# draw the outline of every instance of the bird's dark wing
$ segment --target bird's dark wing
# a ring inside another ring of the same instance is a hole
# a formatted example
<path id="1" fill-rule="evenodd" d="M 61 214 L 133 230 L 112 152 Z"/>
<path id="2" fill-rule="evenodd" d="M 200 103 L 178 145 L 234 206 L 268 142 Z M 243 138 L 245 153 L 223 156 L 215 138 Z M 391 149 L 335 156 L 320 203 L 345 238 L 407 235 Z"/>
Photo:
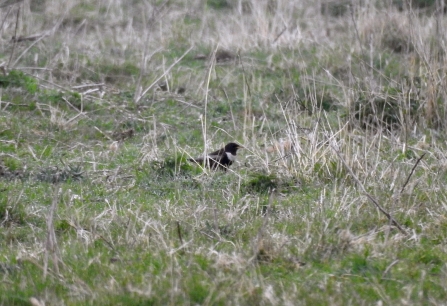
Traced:
<path id="1" fill-rule="evenodd" d="M 199 164 L 203 163 L 204 159 L 203 157 L 198 157 L 200 158 L 189 158 L 188 161 L 193 162 L 199 163 Z"/>
<path id="2" fill-rule="evenodd" d="M 213 156 L 222 156 L 225 152 L 225 148 L 223 148 L 218 150 L 217 150 L 207 155 L 210 157 Z"/>
<path id="3" fill-rule="evenodd" d="M 225 158 L 226 156 L 224 152 L 223 154 L 217 155 L 209 155 L 208 157 L 209 165 L 211 169 L 215 169 L 217 168 L 222 169 L 226 171 L 227 167 L 232 164 L 227 162 L 229 161 Z"/>
<path id="4" fill-rule="evenodd" d="M 223 155 L 221 154 L 211 154 L 207 156 L 208 158 L 212 160 L 220 163 L 221 159 L 222 161 Z"/>
<path id="5" fill-rule="evenodd" d="M 206 159 L 204 158 L 210 158 L 216 161 L 219 161 L 225 153 L 225 149 L 223 148 L 222 148 L 211 153 L 204 157 L 192 158 L 188 159 L 188 161 L 189 161 L 200 163 L 204 163 L 202 162 Z"/>
<path id="6" fill-rule="evenodd" d="M 220 168 L 226 170 L 226 167 L 232 164 L 232 162 L 228 160 L 224 148 L 217 150 L 209 154 L 205 157 L 194 158 L 188 159 L 189 161 L 198 163 L 199 164 L 203 165 L 206 163 L 208 164 L 204 166 L 208 166 L 212 169 Z"/>
<path id="7" fill-rule="evenodd" d="M 194 158 L 188 159 L 188 161 L 197 163 L 201 165 L 206 166 L 210 168 L 211 169 L 222 168 L 226 165 L 223 165 L 223 155 L 209 155 L 205 157 L 207 158 L 199 157 L 201 158 Z M 207 164 L 205 165 L 205 161 Z"/>

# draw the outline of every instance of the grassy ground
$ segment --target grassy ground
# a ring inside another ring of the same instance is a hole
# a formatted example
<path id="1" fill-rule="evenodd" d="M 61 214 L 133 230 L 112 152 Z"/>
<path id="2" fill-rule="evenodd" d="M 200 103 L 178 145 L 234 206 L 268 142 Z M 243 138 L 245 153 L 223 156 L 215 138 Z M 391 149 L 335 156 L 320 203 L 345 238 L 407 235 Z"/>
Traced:
<path id="1" fill-rule="evenodd" d="M 361 5 L 348 6 L 346 1 L 221 1 L 84 1 L 28 0 L 2 7 L 1 60 L 4 73 L 0 75 L 0 305 L 198 305 L 399 305 L 441 305 L 447 300 L 447 222 L 446 96 L 445 17 L 435 4 L 427 6 L 418 2 L 363 1 Z M 219 148 L 231 140 L 242 144 L 238 162 L 227 172 L 210 172 L 187 162 L 186 158 Z"/>

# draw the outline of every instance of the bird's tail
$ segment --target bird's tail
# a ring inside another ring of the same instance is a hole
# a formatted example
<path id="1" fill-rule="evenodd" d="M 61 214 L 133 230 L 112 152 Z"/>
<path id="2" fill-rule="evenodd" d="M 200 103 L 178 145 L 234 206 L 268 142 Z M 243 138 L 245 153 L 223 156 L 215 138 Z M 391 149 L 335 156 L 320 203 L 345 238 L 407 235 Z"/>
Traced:
<path id="1" fill-rule="evenodd" d="M 203 158 L 190 158 L 188 159 L 187 160 L 187 161 L 192 162 L 199 163 L 203 163 Z"/>

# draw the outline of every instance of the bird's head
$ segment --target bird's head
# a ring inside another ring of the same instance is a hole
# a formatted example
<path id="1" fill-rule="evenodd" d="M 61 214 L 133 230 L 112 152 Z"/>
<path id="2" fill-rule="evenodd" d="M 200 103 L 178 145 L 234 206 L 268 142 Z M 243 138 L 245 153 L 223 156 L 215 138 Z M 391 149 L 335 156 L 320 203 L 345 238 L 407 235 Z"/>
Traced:
<path id="1" fill-rule="evenodd" d="M 241 148 L 243 148 L 244 147 L 236 143 L 230 142 L 232 143 L 228 143 L 225 147 L 225 152 L 228 152 L 234 155 L 236 155 L 237 150 Z"/>

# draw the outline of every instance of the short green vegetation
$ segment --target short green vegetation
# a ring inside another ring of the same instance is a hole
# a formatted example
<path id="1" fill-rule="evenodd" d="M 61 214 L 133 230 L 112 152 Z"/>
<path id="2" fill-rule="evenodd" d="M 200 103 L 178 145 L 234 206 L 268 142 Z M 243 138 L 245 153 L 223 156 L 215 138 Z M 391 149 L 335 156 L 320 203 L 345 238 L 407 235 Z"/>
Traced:
<path id="1" fill-rule="evenodd" d="M 441 305 L 447 300 L 447 222 L 446 91 L 443 8 L 438 1 L 362 1 L 353 6 L 351 1 L 233 0 L 115 1 L 34 1 L 5 1 L 2 8 L 0 98 L 0 305 Z M 232 141 L 244 146 L 229 171 L 211 171 L 187 160 L 219 148 Z"/>

